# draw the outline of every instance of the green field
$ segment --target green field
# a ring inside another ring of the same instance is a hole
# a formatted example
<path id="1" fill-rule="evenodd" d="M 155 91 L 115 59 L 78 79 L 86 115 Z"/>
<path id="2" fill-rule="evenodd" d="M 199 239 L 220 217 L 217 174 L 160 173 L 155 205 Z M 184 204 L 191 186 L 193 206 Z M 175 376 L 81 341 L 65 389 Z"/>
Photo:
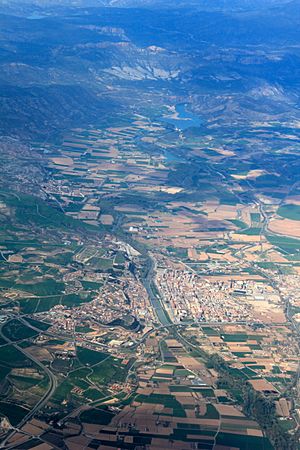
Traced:
<path id="1" fill-rule="evenodd" d="M 261 217 L 260 213 L 250 213 L 251 221 L 253 223 L 259 223 L 261 219 Z"/>
<path id="2" fill-rule="evenodd" d="M 16 287 L 22 290 L 31 294 L 39 297 L 43 297 L 62 294 L 62 292 L 64 288 L 64 283 L 59 282 L 51 278 L 39 283 L 27 284 L 25 284 L 17 283 Z"/>
<path id="3" fill-rule="evenodd" d="M 234 334 L 236 335 L 228 334 L 224 334 L 220 336 L 223 340 L 225 342 L 246 342 L 248 338 L 249 337 L 245 334 Z"/>
<path id="4" fill-rule="evenodd" d="M 300 220 L 300 206 L 298 205 L 290 204 L 286 204 L 282 206 L 277 210 L 277 214 L 282 217 L 292 220 Z"/>
<path id="5" fill-rule="evenodd" d="M 205 415 L 203 417 L 210 419 L 217 419 L 219 418 L 219 414 L 217 410 L 214 405 L 208 403 L 207 405 L 206 403 L 206 407 L 207 409 Z M 201 417 L 203 416 L 198 416 Z"/>
<path id="6" fill-rule="evenodd" d="M 122 366 L 119 361 L 115 361 L 114 358 L 110 357 L 97 366 L 93 367 L 93 372 L 89 378 L 95 383 L 99 385 L 105 385 L 110 382 L 122 382 L 126 378 L 127 372 L 126 368 Z"/>
<path id="7" fill-rule="evenodd" d="M 242 450 L 274 450 L 268 439 L 259 437 L 242 435 L 228 433 L 220 432 L 217 436 L 217 444 L 226 446 L 231 447 L 236 447 Z"/>
<path id="8" fill-rule="evenodd" d="M 2 330 L 4 335 L 9 339 L 12 341 L 17 341 L 19 340 L 31 338 L 38 335 L 38 333 L 34 330 L 32 328 L 28 327 L 16 319 L 13 319 L 5 324 Z"/>
<path id="9" fill-rule="evenodd" d="M 10 373 L 11 369 L 7 367 L 5 367 L 1 365 L 0 368 L 0 382 L 5 379 L 8 374 Z"/>
<path id="10" fill-rule="evenodd" d="M 277 247 L 282 251 L 285 253 L 290 254 L 298 254 L 300 250 L 300 240 L 278 235 L 266 235 L 266 237 L 270 243 Z"/>
<path id="11" fill-rule="evenodd" d="M 104 397 L 104 394 L 102 393 L 98 390 L 94 388 L 89 388 L 84 392 L 84 396 L 88 399 L 92 401 L 95 401 L 100 399 Z"/>
<path id="12" fill-rule="evenodd" d="M 241 230 L 236 233 L 250 236 L 259 236 L 262 230 L 261 228 L 257 227 L 252 227 L 242 230 Z"/>
<path id="13" fill-rule="evenodd" d="M 108 407 L 104 407 L 100 408 L 96 408 L 88 410 L 83 412 L 80 416 L 81 421 L 89 423 L 94 424 L 108 425 L 111 421 L 115 414 L 111 412 L 106 408 Z"/>
<path id="14" fill-rule="evenodd" d="M 92 366 L 102 361 L 109 356 L 107 353 L 100 352 L 81 347 L 77 347 L 77 356 L 79 360 L 82 364 Z"/>
<path id="15" fill-rule="evenodd" d="M 19 222 L 23 224 L 25 223 L 32 224 L 42 227 L 51 228 L 55 230 L 60 228 L 64 229 L 72 227 L 74 229 L 90 229 L 95 230 L 95 227 L 84 223 L 69 216 L 68 216 L 53 206 L 51 206 L 44 201 L 36 197 L 18 193 L 18 197 L 14 196 L 9 196 L 5 198 L 5 202 L 10 206 L 16 208 L 16 216 Z"/>
<path id="16" fill-rule="evenodd" d="M 0 403 L 0 408 L 1 414 L 7 417 L 12 425 L 15 426 L 24 418 L 26 414 L 28 414 L 29 410 L 14 403 L 10 403 L 2 401 Z"/>
<path id="17" fill-rule="evenodd" d="M 26 322 L 27 322 L 34 327 L 39 329 L 43 331 L 46 331 L 50 326 L 51 325 L 34 319 L 28 318 L 26 318 Z"/>
<path id="18" fill-rule="evenodd" d="M 94 330 L 88 326 L 76 326 L 75 329 L 76 332 L 83 333 L 88 333 Z"/>
<path id="19" fill-rule="evenodd" d="M 32 364 L 30 360 L 18 350 L 13 347 L 13 345 L 8 345 L 0 348 L 0 360 L 2 365 L 10 367 L 20 367 L 31 366 Z"/>
<path id="20" fill-rule="evenodd" d="M 26 298 L 19 300 L 20 307 L 21 311 L 25 314 L 31 314 L 35 312 L 42 312 L 50 310 L 54 305 L 60 304 L 61 298 L 60 294 L 59 296 L 51 297 L 44 297 L 40 299 L 38 298 Z"/>
<path id="21" fill-rule="evenodd" d="M 30 389 L 30 388 L 39 384 L 42 382 L 42 379 L 38 379 L 33 377 L 20 376 L 14 375 L 11 374 L 9 377 L 10 381 L 16 386 L 16 388 L 23 390 Z"/>
<path id="22" fill-rule="evenodd" d="M 231 220 L 227 220 L 237 226 L 240 230 L 245 229 L 249 226 L 246 223 L 240 220 L 236 219 L 229 219 Z"/>

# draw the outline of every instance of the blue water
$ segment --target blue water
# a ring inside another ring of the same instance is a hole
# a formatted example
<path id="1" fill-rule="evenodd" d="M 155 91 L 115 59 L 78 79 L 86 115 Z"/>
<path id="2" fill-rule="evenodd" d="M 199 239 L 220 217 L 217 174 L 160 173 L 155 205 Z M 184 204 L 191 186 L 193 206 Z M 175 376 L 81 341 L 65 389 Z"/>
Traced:
<path id="1" fill-rule="evenodd" d="M 176 105 L 176 111 L 178 115 L 178 118 L 174 118 L 163 116 L 162 119 L 163 121 L 172 125 L 178 129 L 182 131 L 187 129 L 191 127 L 199 127 L 201 126 L 203 122 L 200 117 L 197 116 L 191 112 L 186 110 L 187 104 L 185 104 L 181 103 L 181 104 Z"/>
<path id="2" fill-rule="evenodd" d="M 41 15 L 36 12 L 33 13 L 29 16 L 26 18 L 33 20 L 43 19 L 46 16 Z"/>

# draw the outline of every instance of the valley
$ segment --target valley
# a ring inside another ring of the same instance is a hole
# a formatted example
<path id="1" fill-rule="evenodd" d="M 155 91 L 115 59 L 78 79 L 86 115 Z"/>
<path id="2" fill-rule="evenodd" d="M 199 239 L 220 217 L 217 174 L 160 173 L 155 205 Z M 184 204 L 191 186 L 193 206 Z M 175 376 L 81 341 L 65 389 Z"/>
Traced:
<path id="1" fill-rule="evenodd" d="M 300 215 L 299 110 L 297 18 L 292 16 L 292 6 L 274 4 L 262 10 L 252 2 L 253 10 L 213 10 L 208 5 L 138 8 L 129 4 L 79 8 L 64 4 L 39 7 L 28 1 L 11 13 L 9 7 L 0 17 L 2 24 L 0 94 L 1 132 L 0 225 L 0 448 L 13 449 L 196 449 L 298 449 L 299 434 Z M 295 25 L 282 41 L 287 19 Z M 262 26 L 267 16 L 271 35 Z"/>

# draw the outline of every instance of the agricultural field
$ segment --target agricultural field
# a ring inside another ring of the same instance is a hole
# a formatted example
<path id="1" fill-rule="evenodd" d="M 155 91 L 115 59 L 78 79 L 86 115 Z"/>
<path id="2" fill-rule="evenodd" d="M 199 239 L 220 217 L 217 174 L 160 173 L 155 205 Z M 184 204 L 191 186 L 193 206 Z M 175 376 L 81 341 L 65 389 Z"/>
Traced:
<path id="1" fill-rule="evenodd" d="M 247 419 L 238 408 L 228 392 L 224 389 L 216 389 L 202 381 L 209 373 L 202 362 L 186 353 L 183 346 L 174 339 L 167 339 L 166 344 L 174 356 L 174 362 L 161 364 L 150 370 L 142 368 L 137 371 L 139 381 L 135 395 L 131 397 L 131 402 L 120 411 L 109 406 L 104 409 L 92 411 L 97 415 L 82 413 L 81 418 L 85 430 L 96 432 L 96 422 L 98 426 L 96 438 L 108 445 L 113 441 L 121 447 L 123 443 L 154 444 L 158 443 L 166 449 L 172 441 L 181 448 L 188 449 L 194 443 L 200 444 L 204 448 L 213 448 L 216 441 L 225 442 L 230 440 L 231 432 L 235 437 L 237 442 L 242 442 L 240 449 L 248 446 L 263 445 L 267 448 L 272 448 L 269 442 L 264 437 L 258 425 L 255 421 Z"/>
<path id="2" fill-rule="evenodd" d="M 253 183 L 266 174 L 254 169 L 243 174 L 241 157 L 238 170 L 220 180 L 223 158 L 231 158 L 236 154 L 205 149 L 199 152 L 206 137 L 186 134 L 183 144 L 173 132 L 166 138 L 167 126 L 144 115 L 118 127 L 78 129 L 69 131 L 58 145 L 45 144 L 43 159 L 50 177 L 43 187 L 48 200 L 28 194 L 0 192 L 3 215 L 15 225 L 4 229 L 1 239 L 1 322 L 3 362 L 1 366 L 3 415 L 12 426 L 25 422 L 24 430 L 8 436 L 21 444 L 31 445 L 26 436 L 27 426 L 49 443 L 53 438 L 58 446 L 65 440 L 70 445 L 111 445 L 133 449 L 137 445 L 152 445 L 166 448 L 174 442 L 187 450 L 196 443 L 203 448 L 225 447 L 232 442 L 238 448 L 273 448 L 269 437 L 263 430 L 267 425 L 259 411 L 245 402 L 245 393 L 262 401 L 271 397 L 274 434 L 278 440 L 296 427 L 295 408 L 290 396 L 298 371 L 298 345 L 291 328 L 300 315 L 298 284 L 300 274 L 298 252 L 300 245 L 296 235 L 283 235 L 273 228 L 280 221 L 296 221 L 296 208 L 265 201 L 259 184 L 253 188 L 253 198 L 245 203 L 243 182 Z M 81 434 L 68 438 L 48 424 L 54 423 L 66 431 L 76 426 L 68 421 L 80 421 L 86 435 L 93 435 L 93 441 Z M 203 161 L 210 161 L 204 171 L 189 159 L 201 155 Z M 41 398 L 43 403 L 34 417 L 27 413 Z M 8 349 L 15 353 L 14 363 L 6 362 Z M 13 399 L 19 408 L 12 412 L 8 399 Z M 28 399 L 21 394 L 21 388 L 30 394 Z"/>

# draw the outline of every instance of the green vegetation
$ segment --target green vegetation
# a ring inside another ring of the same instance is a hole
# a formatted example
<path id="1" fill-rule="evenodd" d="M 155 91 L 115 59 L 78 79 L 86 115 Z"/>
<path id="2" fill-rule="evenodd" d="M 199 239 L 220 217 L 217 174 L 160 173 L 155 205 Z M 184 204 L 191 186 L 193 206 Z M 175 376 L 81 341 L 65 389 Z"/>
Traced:
<path id="1" fill-rule="evenodd" d="M 9 373 L 10 373 L 11 369 L 3 366 L 1 364 L 0 369 L 0 382 L 4 380 Z"/>
<path id="2" fill-rule="evenodd" d="M 249 449 L 254 450 L 258 450 L 262 449 L 267 450 L 274 450 L 268 439 L 260 437 L 237 434 L 226 433 L 220 432 L 217 436 L 217 444 L 220 445 L 238 448 L 242 450 L 247 450 Z M 282 447 L 282 449 L 286 447 Z"/>
<path id="3" fill-rule="evenodd" d="M 257 262 L 257 265 L 262 268 L 272 270 L 278 270 L 278 268 L 276 264 L 272 262 L 260 261 L 261 262 Z"/>
<path id="4" fill-rule="evenodd" d="M 29 410 L 24 408 L 24 407 L 18 405 L 14 402 L 15 403 L 10 403 L 2 401 L 0 403 L 0 408 L 1 414 L 7 417 L 13 426 L 17 426 L 20 421 L 28 414 Z"/>
<path id="5" fill-rule="evenodd" d="M 274 235 L 267 234 L 266 237 L 270 243 L 277 247 L 285 253 L 292 254 L 299 253 L 300 249 L 300 240 L 287 237 L 284 236 Z"/>
<path id="6" fill-rule="evenodd" d="M 261 234 L 262 228 L 256 227 L 252 227 L 239 231 L 236 232 L 239 234 L 241 234 L 251 236 L 257 236 Z"/>
<path id="7" fill-rule="evenodd" d="M 7 341 L 3 338 L 0 336 L 0 346 L 8 344 L 7 343 Z"/>
<path id="8" fill-rule="evenodd" d="M 28 327 L 18 320 L 17 319 L 13 319 L 5 324 L 2 331 L 5 336 L 12 341 L 16 341 L 24 339 L 33 338 L 31 337 L 37 336 L 38 333 L 34 330 L 32 328 Z"/>
<path id="9" fill-rule="evenodd" d="M 69 401 L 71 398 L 71 392 L 74 387 L 72 384 L 67 381 L 63 381 L 57 388 L 53 396 L 53 401 L 56 403 L 61 404 L 62 401 Z"/>
<path id="10" fill-rule="evenodd" d="M 24 284 L 18 283 L 16 286 L 20 289 L 24 291 L 39 297 L 45 297 L 49 296 L 62 294 L 62 292 L 64 288 L 64 283 L 59 282 L 51 278 L 39 283 L 29 284 Z"/>
<path id="11" fill-rule="evenodd" d="M 248 336 L 245 334 L 236 334 L 234 335 L 230 334 L 226 334 L 222 335 L 222 333 L 220 337 L 223 339 L 224 342 L 245 342 L 248 340 Z"/>
<path id="12" fill-rule="evenodd" d="M 282 217 L 292 220 L 296 220 L 299 221 L 300 219 L 300 206 L 298 205 L 290 204 L 286 204 L 281 206 L 280 206 L 278 210 L 277 209 L 277 214 Z"/>
<path id="13" fill-rule="evenodd" d="M 115 414 L 108 410 L 108 407 L 103 406 L 105 407 L 99 408 L 90 409 L 88 410 L 83 412 L 80 416 L 81 421 L 89 423 L 94 424 L 108 425 L 111 421 Z"/>
<path id="14" fill-rule="evenodd" d="M 294 420 L 285 419 L 281 419 L 280 421 L 279 419 L 279 423 L 284 433 L 285 432 L 290 431 L 296 427 L 296 424 Z"/>
<path id="15" fill-rule="evenodd" d="M 176 378 L 177 377 L 186 377 L 190 375 L 192 375 L 194 374 L 190 371 L 186 369 L 182 368 L 177 368 L 179 369 L 176 369 L 174 374 Z"/>
<path id="16" fill-rule="evenodd" d="M 261 217 L 260 213 L 250 213 L 251 221 L 253 223 L 259 223 L 261 221 Z"/>
<path id="17" fill-rule="evenodd" d="M 77 347 L 77 356 L 79 360 L 82 364 L 91 366 L 97 364 L 110 356 L 106 353 L 96 351 L 81 347 Z"/>
<path id="18" fill-rule="evenodd" d="M 276 412 L 275 404 L 273 398 L 264 396 L 262 393 L 255 391 L 252 387 L 246 380 L 240 371 L 231 368 L 229 364 L 222 359 L 217 353 L 209 357 L 208 363 L 218 371 L 220 375 L 218 383 L 219 387 L 228 390 L 232 395 L 236 397 L 239 402 L 242 402 L 244 411 L 247 415 L 254 418 L 265 432 L 276 450 L 281 450 L 284 448 L 288 450 L 294 449 L 294 439 L 291 435 L 284 433 L 280 425 Z M 249 444 L 243 444 L 245 448 Z M 233 445 L 231 440 L 229 445 Z M 266 444 L 271 449 L 270 444 Z M 238 397 L 236 395 L 237 391 Z"/>
<path id="19" fill-rule="evenodd" d="M 98 390 L 94 388 L 89 388 L 84 392 L 84 396 L 90 400 L 94 401 L 97 400 L 98 400 L 104 397 L 103 393 L 102 393 Z"/>
<path id="20" fill-rule="evenodd" d="M 122 366 L 121 362 L 112 357 L 108 357 L 110 358 L 103 360 L 100 364 L 93 367 L 93 373 L 89 377 L 93 382 L 99 385 L 106 385 L 111 382 L 121 382 L 125 380 L 127 374 L 127 370 L 126 366 Z"/>
<path id="21" fill-rule="evenodd" d="M 171 385 L 169 386 L 170 392 L 190 392 L 192 391 L 192 387 L 185 385 Z"/>
<path id="22" fill-rule="evenodd" d="M 234 219 L 229 219 L 228 221 L 232 223 L 238 227 L 240 229 L 244 229 L 248 228 L 248 225 L 244 222 L 240 220 Z"/>
<path id="23" fill-rule="evenodd" d="M 83 333 L 88 333 L 93 331 L 93 329 L 88 326 L 76 326 L 75 329 L 76 332 Z"/>
<path id="24" fill-rule="evenodd" d="M 69 404 L 75 399 L 77 403 L 85 403 L 88 401 L 94 401 L 99 400 L 105 396 L 110 394 L 106 388 L 107 384 L 111 383 L 124 381 L 127 374 L 127 367 L 121 365 L 121 361 L 106 354 L 83 348 L 78 348 L 77 353 L 79 361 L 84 364 L 89 365 L 89 367 L 81 368 L 71 371 L 66 379 L 59 385 L 54 394 L 53 401 L 59 405 L 65 399 Z M 95 385 L 101 386 L 101 390 L 96 388 Z"/>
<path id="25" fill-rule="evenodd" d="M 200 393 L 203 397 L 215 397 L 214 390 L 212 388 L 198 387 L 194 386 L 196 387 L 193 387 L 193 390 Z"/>
<path id="26" fill-rule="evenodd" d="M 10 367 L 20 367 L 31 366 L 31 361 L 24 355 L 12 345 L 7 345 L 0 348 L 0 358 L 1 364 Z"/>
<path id="27" fill-rule="evenodd" d="M 26 318 L 26 322 L 27 322 L 34 327 L 39 329 L 43 331 L 46 331 L 50 326 L 51 325 L 44 322 L 39 321 L 31 318 Z"/>
<path id="28" fill-rule="evenodd" d="M 18 196 L 9 196 L 5 198 L 5 202 L 10 206 L 16 208 L 16 216 L 20 223 L 25 223 L 37 225 L 37 226 L 51 228 L 55 230 L 61 228 L 88 229 L 95 230 L 94 226 L 86 224 L 83 222 L 66 215 L 60 210 L 55 207 L 49 205 L 44 201 L 36 197 L 25 194 L 18 193 Z"/>
<path id="29" fill-rule="evenodd" d="M 56 256 L 51 256 L 47 257 L 45 261 L 48 263 L 51 263 L 64 266 L 68 265 L 72 260 L 73 256 L 73 252 L 65 251 L 67 252 L 61 252 L 57 254 L 54 255 Z"/>
<path id="30" fill-rule="evenodd" d="M 89 290 L 93 290 L 97 291 L 102 287 L 102 283 L 95 282 L 89 281 L 81 280 L 82 285 L 84 289 Z"/>
<path id="31" fill-rule="evenodd" d="M 219 332 L 215 329 L 208 326 L 203 326 L 202 329 L 203 333 L 207 335 L 208 336 L 219 336 Z"/>
<path id="32" fill-rule="evenodd" d="M 204 416 L 203 415 L 204 418 L 213 419 L 217 419 L 219 418 L 219 414 L 217 410 L 213 404 L 207 403 L 206 406 L 206 412 Z M 202 417 L 202 416 L 198 416 L 201 417 Z"/>
<path id="33" fill-rule="evenodd" d="M 17 389 L 24 390 L 28 389 L 41 383 L 41 378 L 29 377 L 18 375 L 14 375 L 10 374 L 9 377 L 10 381 L 15 385 Z"/>
<path id="34" fill-rule="evenodd" d="M 25 314 L 31 314 L 35 312 L 42 312 L 50 310 L 54 305 L 60 304 L 60 296 L 56 296 L 58 297 L 43 297 L 42 299 L 36 298 L 26 298 L 19 300 L 20 308 L 21 312 Z"/>
<path id="35" fill-rule="evenodd" d="M 113 260 L 110 259 L 100 258 L 95 257 L 90 259 L 88 264 L 93 266 L 96 270 L 102 270 L 104 271 L 109 269 L 113 267 Z"/>

